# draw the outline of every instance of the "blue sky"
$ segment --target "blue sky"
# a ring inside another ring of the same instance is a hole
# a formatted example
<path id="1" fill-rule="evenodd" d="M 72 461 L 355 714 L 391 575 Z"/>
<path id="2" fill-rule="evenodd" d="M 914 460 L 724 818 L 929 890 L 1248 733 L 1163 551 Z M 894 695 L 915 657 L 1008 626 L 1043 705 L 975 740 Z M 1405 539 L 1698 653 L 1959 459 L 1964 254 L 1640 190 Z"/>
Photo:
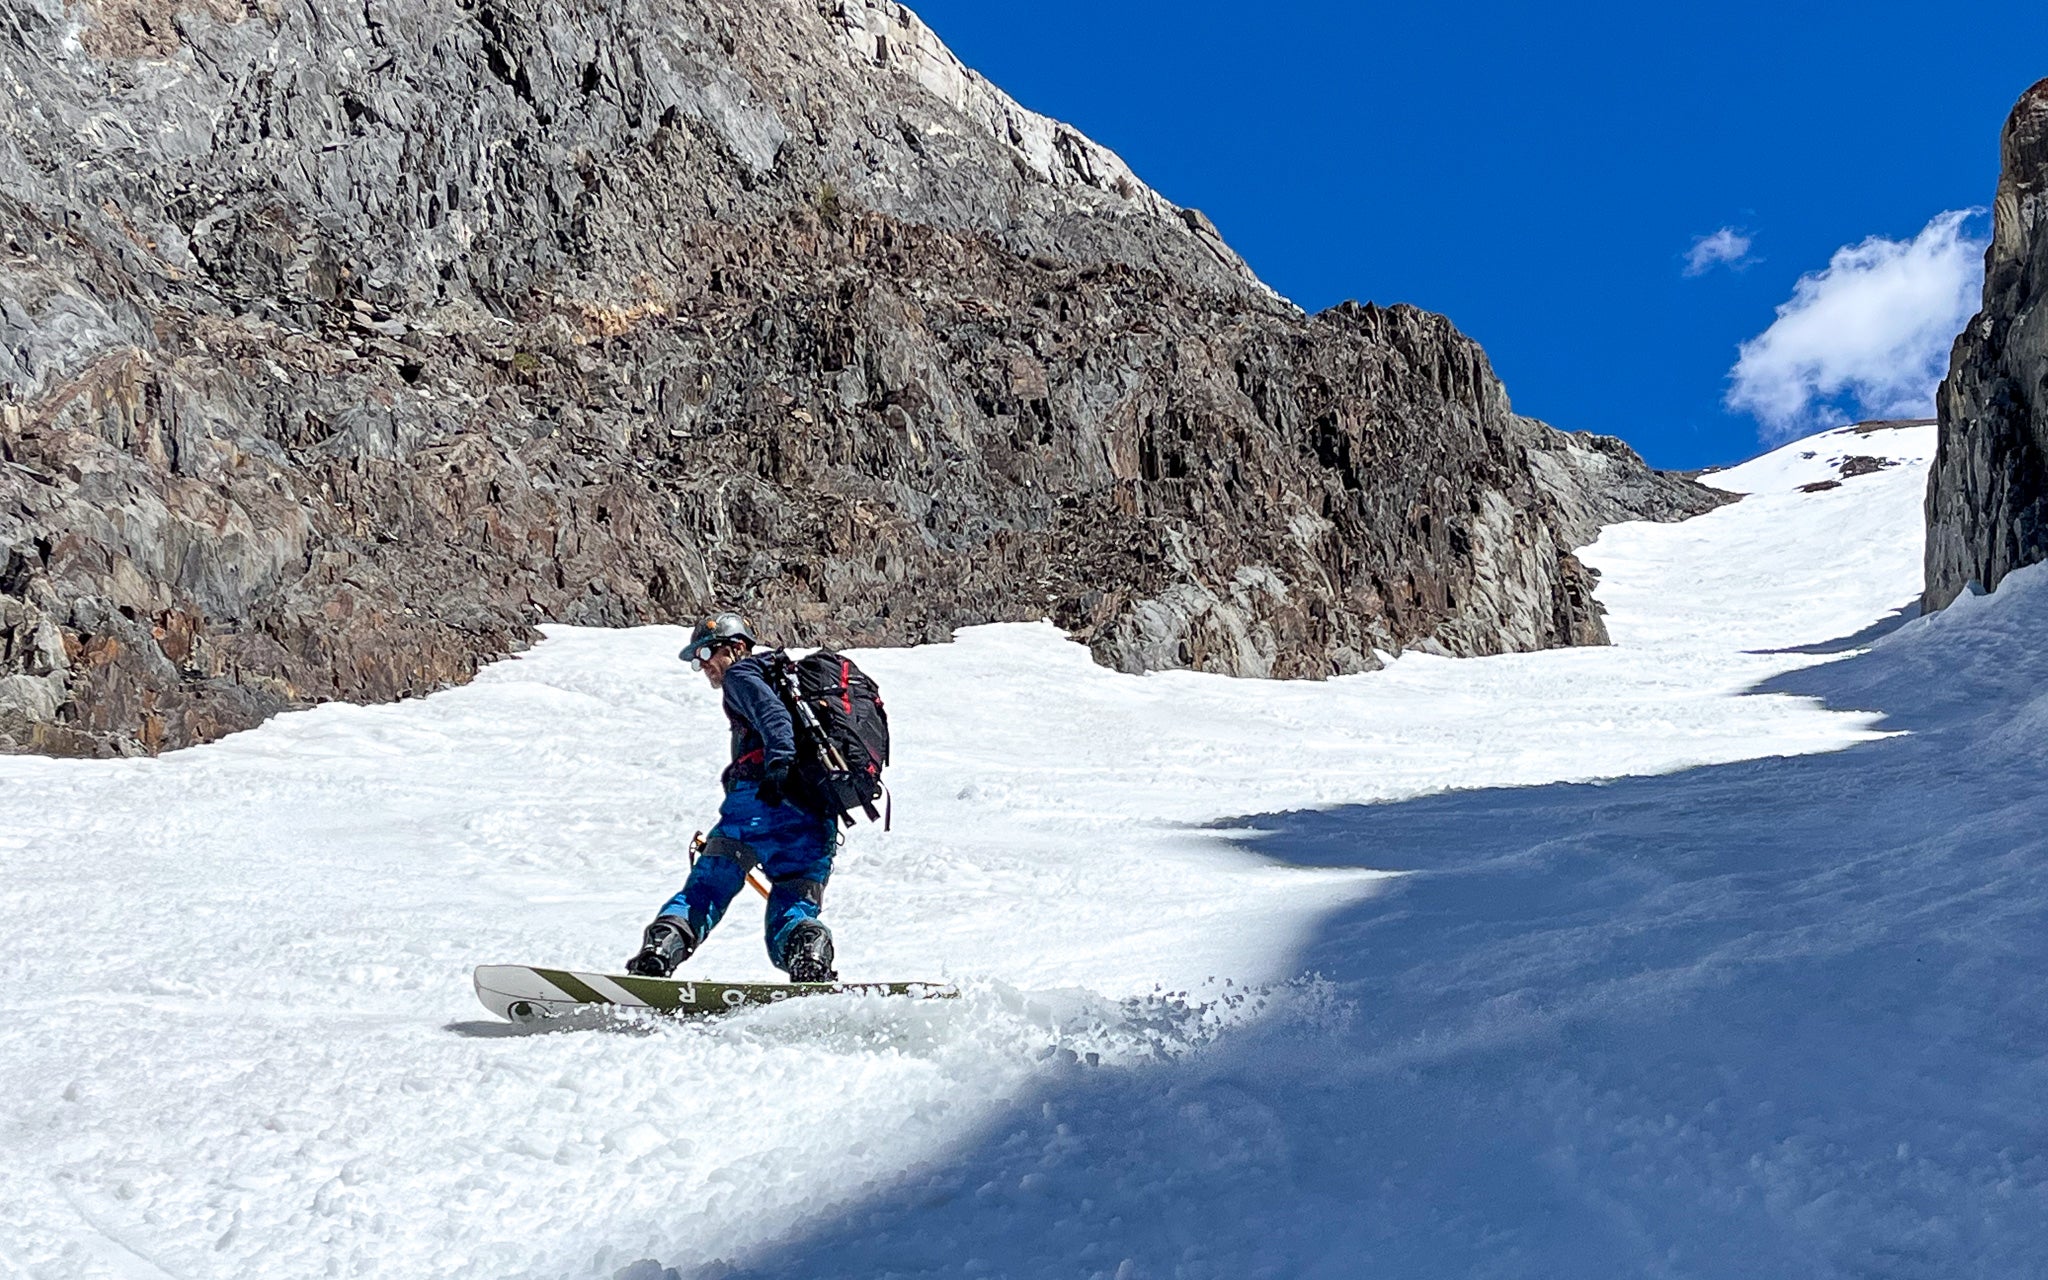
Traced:
<path id="1" fill-rule="evenodd" d="M 1920 235 L 1941 213 L 1989 205 L 1996 178 L 1998 131 L 2018 94 L 2048 71 L 2048 3 L 1620 5 L 1271 3 L 927 0 L 913 6 L 965 61 L 1031 108 L 1067 121 L 1118 152 L 1167 198 L 1203 209 L 1268 282 L 1312 311 L 1352 298 L 1438 309 L 1484 344 L 1519 410 L 1565 427 L 1621 435 L 1658 466 L 1691 467 L 1739 460 L 1785 434 L 1915 403 L 1925 384 L 1898 369 L 1945 347 L 1989 222 L 1980 216 Z M 1897 243 L 1853 252 L 1804 289 L 1802 311 L 1750 356 L 1745 413 L 1726 407 L 1739 345 L 1765 334 L 1806 275 L 1827 271 L 1837 252 L 1877 236 Z M 1693 246 L 1725 229 L 1695 265 Z"/>

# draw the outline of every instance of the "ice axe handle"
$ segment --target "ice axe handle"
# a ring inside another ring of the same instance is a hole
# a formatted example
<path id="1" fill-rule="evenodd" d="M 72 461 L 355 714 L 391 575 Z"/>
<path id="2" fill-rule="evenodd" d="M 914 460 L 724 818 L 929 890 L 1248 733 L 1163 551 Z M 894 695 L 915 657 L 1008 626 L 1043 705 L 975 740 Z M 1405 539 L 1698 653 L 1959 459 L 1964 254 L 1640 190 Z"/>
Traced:
<path id="1" fill-rule="evenodd" d="M 771 888 L 763 873 L 756 867 L 749 867 L 746 873 L 746 883 L 766 900 L 770 897 Z M 692 868 L 706 847 L 707 841 L 704 832 L 699 831 L 694 834 L 689 849 L 689 860 Z"/>

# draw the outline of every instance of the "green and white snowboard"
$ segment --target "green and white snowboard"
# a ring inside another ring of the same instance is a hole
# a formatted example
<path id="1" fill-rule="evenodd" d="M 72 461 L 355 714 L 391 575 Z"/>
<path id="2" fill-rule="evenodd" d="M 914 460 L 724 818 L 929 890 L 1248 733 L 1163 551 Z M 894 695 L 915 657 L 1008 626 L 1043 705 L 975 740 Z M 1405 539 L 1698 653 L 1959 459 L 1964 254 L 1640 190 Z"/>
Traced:
<path id="1" fill-rule="evenodd" d="M 474 982 L 479 999 L 492 1012 L 513 1022 L 525 1024 L 608 1008 L 639 1009 L 680 1016 L 697 1016 L 780 1002 L 791 998 L 835 994 L 857 994 L 939 998 L 955 996 L 958 990 L 946 984 L 929 982 L 854 983 L 735 983 L 599 974 L 512 965 L 484 965 L 475 969 Z"/>

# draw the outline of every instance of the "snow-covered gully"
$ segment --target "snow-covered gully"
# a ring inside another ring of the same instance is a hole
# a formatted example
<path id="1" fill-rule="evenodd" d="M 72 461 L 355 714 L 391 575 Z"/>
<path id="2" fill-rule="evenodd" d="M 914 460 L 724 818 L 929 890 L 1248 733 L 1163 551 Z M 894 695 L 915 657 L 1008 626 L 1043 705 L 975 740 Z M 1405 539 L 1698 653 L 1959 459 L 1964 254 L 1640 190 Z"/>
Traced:
<path id="1" fill-rule="evenodd" d="M 1315 685 L 1105 672 L 1047 626 L 977 628 L 948 646 L 860 655 L 885 687 L 900 744 L 895 833 L 854 835 L 828 901 L 848 978 L 951 978 L 959 1001 L 817 1000 L 697 1023 L 534 1035 L 488 1020 L 467 989 L 479 961 L 614 967 L 682 873 L 682 845 L 709 820 L 725 737 L 711 693 L 674 660 L 677 631 L 564 631 L 464 688 L 394 707 L 329 706 L 158 761 L 0 760 L 0 1082 L 1 1273 L 40 1277 L 325 1275 L 414 1277 L 907 1276 L 2008 1276 L 2028 1273 L 2044 1247 L 2042 782 L 2048 578 L 2029 570 L 1996 594 L 1914 622 L 1928 431 L 1819 436 L 1714 479 L 1753 497 L 1681 526 L 1615 526 L 1584 557 L 1601 570 L 1615 647 L 1460 661 L 1408 655 L 1380 673 Z M 691 965 L 733 979 L 770 977 L 752 908 L 740 909 Z M 1843 454 L 1884 455 L 1898 464 L 1808 493 Z"/>

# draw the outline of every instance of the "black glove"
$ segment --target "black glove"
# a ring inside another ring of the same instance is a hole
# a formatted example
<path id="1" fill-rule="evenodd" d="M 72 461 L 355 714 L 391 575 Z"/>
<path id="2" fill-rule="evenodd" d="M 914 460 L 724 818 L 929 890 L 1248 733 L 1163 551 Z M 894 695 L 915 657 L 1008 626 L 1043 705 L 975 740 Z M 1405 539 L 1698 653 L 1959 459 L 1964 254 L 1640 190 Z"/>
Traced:
<path id="1" fill-rule="evenodd" d="M 758 798 L 765 806 L 774 807 L 784 804 L 786 797 L 785 792 L 788 784 L 789 764 L 785 761 L 779 761 L 767 766 L 757 789 Z"/>

